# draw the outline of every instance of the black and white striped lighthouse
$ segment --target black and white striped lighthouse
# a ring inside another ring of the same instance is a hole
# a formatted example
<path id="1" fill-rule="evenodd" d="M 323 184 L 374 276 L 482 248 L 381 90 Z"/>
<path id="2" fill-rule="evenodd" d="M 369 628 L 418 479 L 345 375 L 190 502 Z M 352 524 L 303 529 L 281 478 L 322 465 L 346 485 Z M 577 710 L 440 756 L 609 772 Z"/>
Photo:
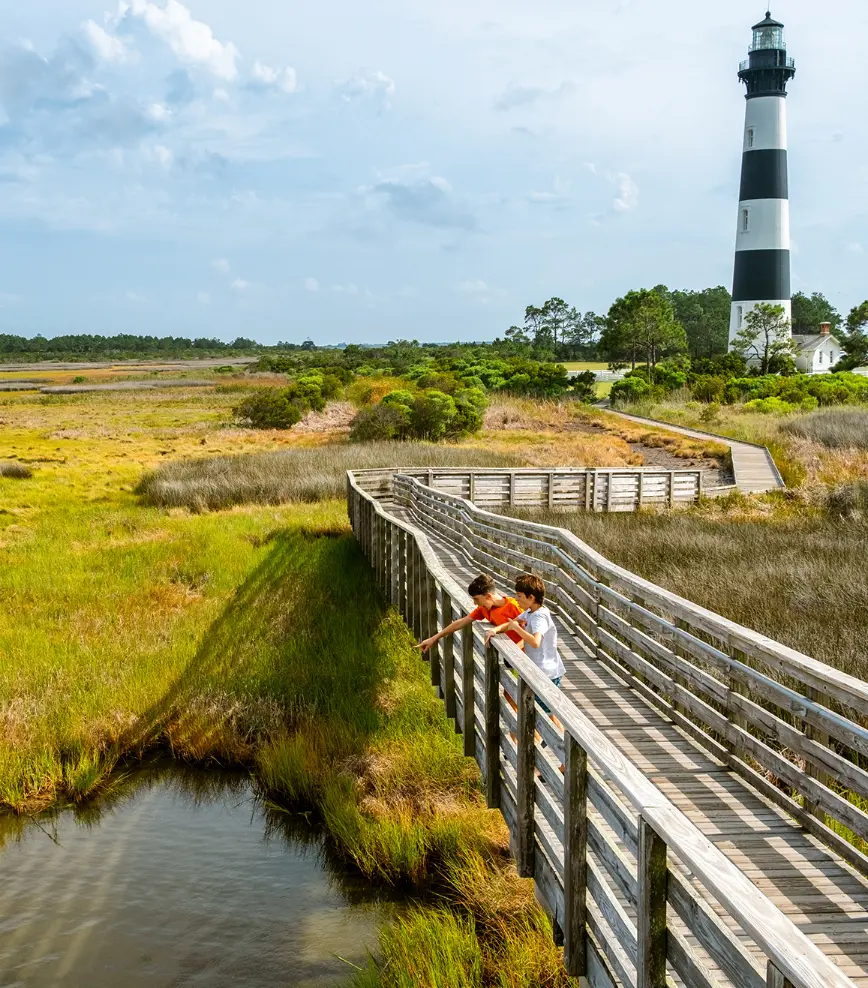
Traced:
<path id="1" fill-rule="evenodd" d="M 743 328 L 746 315 L 757 304 L 763 302 L 783 306 L 789 319 L 791 315 L 789 203 L 788 196 L 786 86 L 795 73 L 794 60 L 787 55 L 782 24 L 767 12 L 765 18 L 753 27 L 753 39 L 747 60 L 740 64 L 739 78 L 747 85 L 746 109 L 729 341 Z"/>

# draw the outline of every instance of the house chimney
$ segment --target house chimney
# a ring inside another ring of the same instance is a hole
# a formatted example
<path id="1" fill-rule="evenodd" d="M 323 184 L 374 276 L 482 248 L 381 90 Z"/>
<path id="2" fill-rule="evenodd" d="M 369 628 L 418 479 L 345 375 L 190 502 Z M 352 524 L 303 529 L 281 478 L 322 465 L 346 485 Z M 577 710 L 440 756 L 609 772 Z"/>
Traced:
<path id="1" fill-rule="evenodd" d="M 821 322 L 820 325 L 820 335 L 830 335 L 831 329 L 831 322 Z"/>

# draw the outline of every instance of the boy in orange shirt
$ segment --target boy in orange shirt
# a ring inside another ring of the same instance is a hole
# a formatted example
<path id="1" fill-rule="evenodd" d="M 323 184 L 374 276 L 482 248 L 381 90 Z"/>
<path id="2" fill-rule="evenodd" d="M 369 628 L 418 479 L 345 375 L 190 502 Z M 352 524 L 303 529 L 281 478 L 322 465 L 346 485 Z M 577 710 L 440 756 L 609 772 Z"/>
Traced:
<path id="1" fill-rule="evenodd" d="M 477 606 L 473 611 L 453 622 L 428 639 L 422 641 L 417 646 L 423 653 L 427 651 L 442 638 L 478 620 L 486 620 L 496 627 L 518 617 L 523 611 L 515 599 L 499 593 L 491 576 L 481 575 L 474 579 L 468 588 L 468 592 Z M 522 635 L 511 630 L 506 633 L 516 644 L 523 648 Z"/>

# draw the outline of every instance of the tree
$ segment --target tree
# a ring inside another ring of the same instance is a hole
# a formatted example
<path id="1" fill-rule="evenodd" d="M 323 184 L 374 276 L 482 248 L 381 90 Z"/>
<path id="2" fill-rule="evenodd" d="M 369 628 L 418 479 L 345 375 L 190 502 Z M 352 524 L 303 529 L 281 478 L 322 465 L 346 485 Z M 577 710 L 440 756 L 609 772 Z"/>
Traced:
<path id="1" fill-rule="evenodd" d="M 550 330 L 546 323 L 544 307 L 530 305 L 526 307 L 524 323 L 535 348 L 550 347 L 552 342 Z"/>
<path id="2" fill-rule="evenodd" d="M 573 307 L 570 311 L 570 317 L 563 343 L 569 346 L 572 358 L 592 356 L 596 348 L 596 341 L 604 325 L 604 318 L 597 316 L 592 310 L 583 314 Z"/>
<path id="3" fill-rule="evenodd" d="M 617 299 L 610 309 L 600 341 L 599 347 L 610 360 L 629 360 L 635 370 L 636 361 L 643 358 L 648 369 L 649 379 L 653 382 L 656 365 L 663 357 L 685 352 L 687 348 L 687 338 L 683 327 L 675 318 L 672 305 L 668 298 L 656 289 L 648 290 L 630 291 L 622 298 Z"/>
<path id="4" fill-rule="evenodd" d="M 845 356 L 835 366 L 835 370 L 852 370 L 868 364 L 868 305 L 868 300 L 850 310 L 846 322 L 846 331 L 838 334 L 844 350 Z"/>
<path id="5" fill-rule="evenodd" d="M 842 322 L 840 314 L 822 293 L 815 292 L 810 295 L 797 291 L 792 298 L 792 333 L 800 335 L 814 335 L 819 333 L 821 323 L 830 322 L 833 334 L 838 330 Z"/>
<path id="6" fill-rule="evenodd" d="M 745 325 L 732 342 L 732 349 L 749 361 L 756 361 L 763 375 L 768 374 L 773 362 L 779 362 L 782 358 L 795 356 L 795 350 L 790 331 L 790 325 L 783 307 L 761 302 L 748 312 L 745 318 Z"/>
<path id="7" fill-rule="evenodd" d="M 433 441 L 437 441 L 441 439 L 449 432 L 458 413 L 457 407 L 452 397 L 436 390 L 429 390 L 422 393 L 415 398 L 411 413 L 411 424 L 414 433 L 417 437 Z"/>
<path id="8" fill-rule="evenodd" d="M 570 308 L 564 300 L 557 297 L 553 297 L 545 302 L 542 308 L 542 322 L 546 335 L 550 338 L 553 345 L 557 347 L 560 339 L 566 334 L 570 318 Z"/>
<path id="9" fill-rule="evenodd" d="M 233 409 L 235 415 L 240 421 L 245 421 L 253 427 L 260 429 L 289 429 L 301 420 L 302 414 L 298 407 L 290 401 L 286 389 L 262 389 L 246 399 Z"/>
<path id="10" fill-rule="evenodd" d="M 727 352 L 731 306 L 732 301 L 730 292 L 722 286 L 696 291 L 685 291 L 677 290 L 667 293 L 673 305 L 676 319 L 683 324 L 687 336 L 689 351 L 691 359 L 707 358 Z"/>

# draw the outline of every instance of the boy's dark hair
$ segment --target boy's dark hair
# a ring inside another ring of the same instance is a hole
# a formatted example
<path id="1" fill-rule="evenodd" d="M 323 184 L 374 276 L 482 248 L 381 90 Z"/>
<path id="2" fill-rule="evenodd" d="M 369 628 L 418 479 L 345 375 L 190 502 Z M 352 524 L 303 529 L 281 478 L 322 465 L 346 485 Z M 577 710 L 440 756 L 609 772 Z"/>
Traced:
<path id="1" fill-rule="evenodd" d="M 495 584 L 493 578 L 488 575 L 483 574 L 476 577 L 470 584 L 468 588 L 468 594 L 472 597 L 486 595 L 495 592 Z"/>
<path id="2" fill-rule="evenodd" d="M 545 597 L 545 585 L 541 579 L 537 576 L 532 574 L 522 574 L 516 579 L 515 586 L 515 591 L 523 594 L 528 597 L 533 597 L 538 604 L 542 605 Z"/>

